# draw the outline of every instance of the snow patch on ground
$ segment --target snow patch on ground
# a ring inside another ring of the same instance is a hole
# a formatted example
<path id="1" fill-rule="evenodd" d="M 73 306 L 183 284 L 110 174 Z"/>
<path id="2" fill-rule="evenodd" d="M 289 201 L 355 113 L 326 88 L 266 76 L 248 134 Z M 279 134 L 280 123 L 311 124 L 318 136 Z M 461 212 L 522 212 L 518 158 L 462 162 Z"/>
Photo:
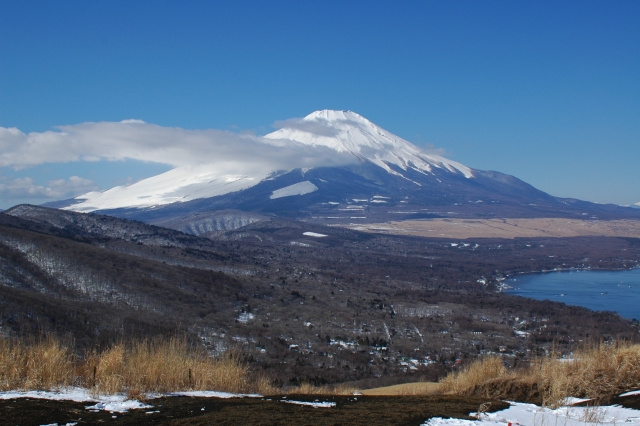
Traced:
<path id="1" fill-rule="evenodd" d="M 591 399 L 585 398 L 567 397 L 563 402 L 563 404 L 568 406 L 578 404 L 584 402 L 591 401 Z"/>
<path id="2" fill-rule="evenodd" d="M 303 195 L 317 191 L 318 187 L 309 181 L 304 181 L 273 191 L 269 199 L 276 199 L 289 196 Z"/>
<path id="3" fill-rule="evenodd" d="M 335 407 L 337 403 L 333 402 L 307 402 L 303 401 L 287 400 L 283 400 L 282 402 L 293 404 L 308 406 L 311 406 L 315 408 L 328 408 Z"/>
<path id="4" fill-rule="evenodd" d="M 327 236 L 326 234 L 322 234 L 313 232 L 304 232 L 303 235 L 307 236 L 320 238 L 324 237 L 328 237 Z"/>
<path id="5" fill-rule="evenodd" d="M 291 245 L 305 247 L 310 247 L 310 244 L 308 244 L 300 242 L 295 241 L 291 241 L 290 244 Z"/>
<path id="6" fill-rule="evenodd" d="M 104 411 L 124 413 L 131 409 L 145 409 L 152 408 L 152 406 L 141 402 L 136 400 L 126 400 L 128 401 L 116 402 L 105 402 L 107 403 L 99 402 L 92 406 L 84 407 L 88 410 L 93 411 Z"/>
<path id="7" fill-rule="evenodd" d="M 254 319 L 255 315 L 251 313 L 245 312 L 241 312 L 237 319 L 240 322 L 245 324 Z"/>
<path id="8" fill-rule="evenodd" d="M 199 397 L 214 398 L 221 398 L 228 399 L 226 398 L 247 397 L 262 397 L 262 395 L 256 394 L 237 394 L 225 392 L 209 391 L 186 391 L 182 392 L 175 392 L 164 395 L 158 395 L 155 397 L 172 396 Z"/>
<path id="9" fill-rule="evenodd" d="M 0 399 L 16 399 L 20 398 L 39 399 L 44 399 L 56 401 L 95 402 L 97 404 L 85 407 L 89 410 L 99 411 L 102 410 L 121 413 L 126 412 L 130 409 L 143 409 L 152 407 L 136 400 L 127 400 L 126 396 L 121 394 L 111 395 L 98 395 L 97 397 L 91 396 L 88 390 L 80 388 L 69 388 L 56 391 L 13 391 L 0 393 Z"/>
<path id="10" fill-rule="evenodd" d="M 613 425 L 623 423 L 628 423 L 640 425 L 640 410 L 629 409 L 618 406 L 582 407 L 565 406 L 557 409 L 545 408 L 532 404 L 510 402 L 511 406 L 504 410 L 493 413 L 482 414 L 479 420 L 446 419 L 438 417 L 430 419 L 422 425 L 425 426 L 505 426 L 509 424 L 532 425 L 545 425 L 582 426 L 590 424 L 595 425 Z"/>
<path id="11" fill-rule="evenodd" d="M 90 402 L 97 401 L 99 400 L 93 397 L 92 397 L 86 389 L 74 387 L 75 388 L 67 388 L 56 392 L 52 391 L 14 391 L 0 392 L 0 399 L 15 399 L 22 398 L 45 399 L 59 401 Z M 100 396 L 100 399 L 111 402 L 112 401 L 124 401 L 125 396 Z"/>
<path id="12" fill-rule="evenodd" d="M 136 400 L 127 400 L 126 395 L 122 394 L 92 396 L 87 389 L 74 387 L 62 389 L 58 391 L 16 391 L 0 392 L 0 399 L 16 399 L 20 398 L 41 399 L 56 401 L 93 402 L 96 404 L 87 406 L 86 410 L 99 411 L 104 411 L 124 413 L 133 409 L 147 409 L 153 407 Z M 187 391 L 164 394 L 150 394 L 145 397 L 152 399 L 168 396 L 173 396 L 223 398 L 262 397 L 262 395 L 256 394 L 237 394 L 225 392 L 209 391 Z"/>

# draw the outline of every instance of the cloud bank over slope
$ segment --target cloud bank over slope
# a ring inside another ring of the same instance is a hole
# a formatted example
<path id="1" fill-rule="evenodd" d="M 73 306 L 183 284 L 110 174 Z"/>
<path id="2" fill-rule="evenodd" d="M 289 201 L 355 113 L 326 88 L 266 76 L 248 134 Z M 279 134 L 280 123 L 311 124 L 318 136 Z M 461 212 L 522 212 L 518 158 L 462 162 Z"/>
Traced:
<path id="1" fill-rule="evenodd" d="M 61 126 L 51 131 L 26 133 L 16 128 L 0 127 L 0 167 L 6 170 L 21 171 L 20 176 L 0 176 L 0 194 L 3 199 L 3 208 L 22 202 L 32 202 L 36 203 L 71 197 L 100 189 L 92 180 L 78 176 L 69 167 L 69 174 L 55 179 L 39 179 L 40 169 L 50 164 L 130 160 L 166 164 L 176 169 L 205 169 L 220 176 L 265 176 L 275 170 L 343 165 L 353 162 L 353 158 L 326 147 L 315 147 L 292 141 L 286 142 L 268 139 L 249 133 L 236 133 L 217 129 L 193 130 L 155 125 L 132 119 L 119 122 L 92 122 Z"/>
<path id="2" fill-rule="evenodd" d="M 323 149 L 293 142 L 285 144 L 246 133 L 237 133 L 215 129 L 199 130 L 165 127 L 136 120 L 125 120 L 121 122 L 100 122 L 61 126 L 55 131 L 25 133 L 16 128 L 0 128 L 0 167 L 11 167 L 17 169 L 49 163 L 62 163 L 66 162 L 133 159 L 168 164 L 177 167 L 207 164 L 242 163 L 274 169 L 297 167 L 310 167 L 343 165 L 349 157 L 337 155 L 334 150 Z"/>

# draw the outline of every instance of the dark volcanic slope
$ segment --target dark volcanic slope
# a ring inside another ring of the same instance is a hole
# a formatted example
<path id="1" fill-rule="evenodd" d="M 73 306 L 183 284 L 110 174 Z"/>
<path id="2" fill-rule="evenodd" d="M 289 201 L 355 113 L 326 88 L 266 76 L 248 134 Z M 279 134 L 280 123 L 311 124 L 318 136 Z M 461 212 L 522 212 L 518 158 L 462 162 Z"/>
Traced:
<path id="1" fill-rule="evenodd" d="M 41 329 L 73 334 L 80 346 L 136 335 L 166 334 L 180 330 L 206 343 L 213 353 L 237 346 L 254 366 L 263 368 L 284 384 L 306 380 L 318 383 L 402 375 L 424 375 L 433 378 L 454 365 L 456 359 L 470 359 L 480 353 L 502 351 L 518 360 L 552 347 L 562 351 L 580 340 L 638 337 L 637 325 L 610 313 L 597 313 L 556 303 L 533 301 L 494 292 L 499 278 L 508 273 L 563 267 L 619 268 L 640 262 L 640 243 L 637 239 L 605 238 L 478 240 L 452 246 L 453 241 L 365 234 L 345 229 L 280 219 L 256 222 L 232 231 L 214 231 L 208 239 L 140 223 L 99 215 L 85 215 L 32 206 L 21 206 L 0 215 L 0 325 L 4 332 L 27 332 Z M 326 237 L 310 236 L 303 233 L 312 232 Z"/>
<path id="2" fill-rule="evenodd" d="M 220 196 L 152 208 L 104 210 L 100 213 L 158 224 L 166 223 L 196 214 L 205 215 L 218 210 L 231 209 L 304 220 L 324 224 L 349 223 L 371 223 L 392 220 L 438 217 L 481 218 L 581 217 L 589 216 L 603 219 L 640 218 L 640 209 L 591 203 L 578 200 L 553 197 L 512 176 L 496 172 L 474 171 L 477 177 L 469 179 L 461 175 L 437 170 L 428 175 L 410 170 L 402 171 L 405 178 L 390 174 L 375 165 L 366 162 L 356 166 L 312 169 L 307 171 L 295 170 L 262 182 L 248 189 Z M 308 180 L 319 189 L 309 194 L 271 199 L 272 191 Z"/>

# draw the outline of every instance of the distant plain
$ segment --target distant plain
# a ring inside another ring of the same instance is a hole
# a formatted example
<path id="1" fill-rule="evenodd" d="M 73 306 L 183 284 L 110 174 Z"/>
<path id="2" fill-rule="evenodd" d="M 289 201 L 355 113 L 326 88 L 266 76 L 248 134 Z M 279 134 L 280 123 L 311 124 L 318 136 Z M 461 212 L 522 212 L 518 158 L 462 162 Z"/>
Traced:
<path id="1" fill-rule="evenodd" d="M 509 239 L 518 238 L 595 236 L 640 238 L 640 220 L 583 220 L 560 218 L 512 219 L 456 219 L 446 218 L 440 219 L 393 221 L 384 223 L 360 224 L 351 224 L 346 226 L 354 230 L 372 233 L 418 236 L 436 238 L 454 238 L 459 239 L 482 238 L 500 238 Z"/>

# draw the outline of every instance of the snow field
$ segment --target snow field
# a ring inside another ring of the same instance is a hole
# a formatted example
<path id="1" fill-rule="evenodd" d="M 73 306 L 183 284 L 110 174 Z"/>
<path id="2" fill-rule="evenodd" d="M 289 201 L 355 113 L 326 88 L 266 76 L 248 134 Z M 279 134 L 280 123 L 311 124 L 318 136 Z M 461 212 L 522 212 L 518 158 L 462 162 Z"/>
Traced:
<path id="1" fill-rule="evenodd" d="M 276 199 L 290 196 L 303 195 L 317 191 L 318 187 L 309 181 L 304 181 L 273 191 L 269 199 Z"/>
<path id="2" fill-rule="evenodd" d="M 532 426 L 570 426 L 601 425 L 632 424 L 640 425 L 640 410 L 631 409 L 618 406 L 581 407 L 565 406 L 555 409 L 546 408 L 531 404 L 511 402 L 511 406 L 505 410 L 480 415 L 480 419 L 476 420 L 433 418 L 424 423 L 423 426 L 505 426 L 509 425 Z"/>

